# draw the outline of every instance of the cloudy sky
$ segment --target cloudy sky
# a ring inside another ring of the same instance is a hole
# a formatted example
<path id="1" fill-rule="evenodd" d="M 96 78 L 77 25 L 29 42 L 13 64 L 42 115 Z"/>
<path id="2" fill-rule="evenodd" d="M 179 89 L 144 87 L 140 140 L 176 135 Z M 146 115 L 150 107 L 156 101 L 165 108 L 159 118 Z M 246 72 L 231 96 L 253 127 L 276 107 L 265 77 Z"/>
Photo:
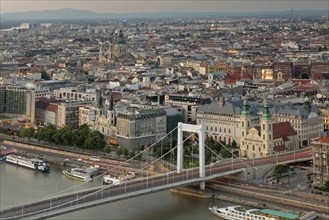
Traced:
<path id="1" fill-rule="evenodd" d="M 193 11 L 204 12 L 244 12 L 267 11 L 297 10 L 314 9 L 322 9 L 329 10 L 329 0 L 252 0 L 232 0 L 228 1 L 224 0 L 214 0 L 210 1 L 204 0 L 137 0 L 104 0 L 100 1 L 88 0 L 77 0 L 73 1 L 67 0 L 39 0 L 35 1 L 23 0 L 0 0 L 0 10 L 1 14 L 11 12 L 54 9 L 69 8 L 88 10 L 99 12 L 127 13 L 146 12 L 189 12 Z"/>

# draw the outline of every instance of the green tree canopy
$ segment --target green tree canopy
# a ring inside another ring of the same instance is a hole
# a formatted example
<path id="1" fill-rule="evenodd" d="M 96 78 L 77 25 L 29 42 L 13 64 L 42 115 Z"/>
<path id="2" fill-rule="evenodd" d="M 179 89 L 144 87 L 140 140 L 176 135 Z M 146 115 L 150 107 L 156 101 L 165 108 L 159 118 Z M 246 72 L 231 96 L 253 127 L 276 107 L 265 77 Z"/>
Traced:
<path id="1" fill-rule="evenodd" d="M 98 131 L 91 131 L 93 132 L 89 133 L 85 140 L 84 146 L 83 147 L 87 149 L 93 149 L 97 150 L 102 149 L 106 146 L 106 143 L 104 139 L 104 135 L 102 134 Z"/>
<path id="2" fill-rule="evenodd" d="M 278 180 L 281 178 L 284 173 L 287 173 L 289 168 L 287 168 L 289 167 L 283 164 L 279 164 L 275 166 L 274 172 Z"/>

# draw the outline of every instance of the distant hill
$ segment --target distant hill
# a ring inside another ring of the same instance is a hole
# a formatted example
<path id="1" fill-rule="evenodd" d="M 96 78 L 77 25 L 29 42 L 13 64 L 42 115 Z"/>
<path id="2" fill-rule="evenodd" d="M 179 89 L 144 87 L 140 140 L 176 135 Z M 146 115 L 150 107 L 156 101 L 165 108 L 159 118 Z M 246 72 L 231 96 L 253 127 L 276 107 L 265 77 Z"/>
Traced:
<path id="1" fill-rule="evenodd" d="M 96 19 L 104 17 L 102 16 L 104 15 L 95 12 L 84 10 L 78 10 L 67 8 L 62 8 L 64 9 L 54 10 L 30 11 L 22 12 L 16 12 L 3 14 L 2 17 L 8 20 L 8 19 L 15 20 L 24 20 L 22 19 L 31 20 L 35 20 L 39 19 L 42 20 L 46 19 L 47 20 L 68 19 Z"/>
<path id="2" fill-rule="evenodd" d="M 262 17 L 271 16 L 269 17 L 277 16 L 281 17 L 290 15 L 290 11 L 272 12 L 230 12 L 166 12 L 144 13 L 127 13 L 123 14 L 109 13 L 99 13 L 91 11 L 85 10 L 79 10 L 67 8 L 62 8 L 64 9 L 52 10 L 33 11 L 19 12 L 7 13 L 0 15 L 0 20 L 4 22 L 16 20 L 58 20 L 81 19 L 92 19 L 127 18 L 154 18 L 187 17 L 214 17 L 212 16 L 221 17 L 241 17 L 262 16 Z M 325 10 L 305 10 L 303 11 L 294 11 L 294 16 L 312 16 L 316 15 L 321 16 L 326 16 L 328 12 Z"/>

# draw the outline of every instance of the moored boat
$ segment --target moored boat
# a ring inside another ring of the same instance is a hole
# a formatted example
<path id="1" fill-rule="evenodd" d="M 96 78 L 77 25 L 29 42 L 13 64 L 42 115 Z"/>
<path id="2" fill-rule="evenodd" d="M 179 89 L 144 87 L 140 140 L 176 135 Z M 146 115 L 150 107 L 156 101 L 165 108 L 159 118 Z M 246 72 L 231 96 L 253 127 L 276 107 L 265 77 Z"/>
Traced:
<path id="1" fill-rule="evenodd" d="M 92 180 L 90 172 L 87 171 L 81 168 L 73 168 L 69 170 L 63 170 L 63 173 L 64 175 L 69 177 L 72 178 L 85 181 L 87 182 L 92 181 Z"/>
<path id="2" fill-rule="evenodd" d="M 135 173 L 131 172 L 130 171 L 127 175 L 123 175 L 118 177 L 113 177 L 110 175 L 104 175 L 103 178 L 103 184 L 110 185 L 118 185 L 123 181 L 133 179 L 135 177 Z"/>
<path id="3" fill-rule="evenodd" d="M 224 208 L 219 208 L 215 206 L 211 207 L 208 207 L 210 208 L 208 209 L 216 215 L 224 219 L 231 220 L 289 220 L 300 219 L 298 215 L 279 211 L 268 209 L 257 209 L 244 206 L 231 206 Z"/>
<path id="4" fill-rule="evenodd" d="M 49 172 L 50 168 L 48 164 L 47 164 L 42 160 L 34 158 L 31 159 L 16 155 L 8 155 L 6 156 L 5 157 L 5 161 L 9 163 L 21 166 L 35 170 L 45 172 Z"/>

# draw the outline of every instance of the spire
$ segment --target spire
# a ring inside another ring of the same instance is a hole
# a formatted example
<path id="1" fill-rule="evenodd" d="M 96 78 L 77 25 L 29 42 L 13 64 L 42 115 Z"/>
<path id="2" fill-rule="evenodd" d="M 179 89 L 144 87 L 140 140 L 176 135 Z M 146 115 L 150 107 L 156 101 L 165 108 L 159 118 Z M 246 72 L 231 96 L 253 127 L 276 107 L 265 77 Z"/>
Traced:
<path id="1" fill-rule="evenodd" d="M 241 112 L 241 116 L 248 117 L 246 116 L 250 116 L 249 107 L 248 103 L 247 102 L 246 97 L 243 102 L 242 111 Z"/>
<path id="2" fill-rule="evenodd" d="M 262 118 L 264 120 L 270 120 L 272 118 L 271 115 L 267 101 L 267 99 L 265 99 L 263 109 L 264 107 Z"/>
<path id="3" fill-rule="evenodd" d="M 98 108 L 103 108 L 103 102 L 102 95 L 103 94 L 99 93 L 99 97 Z"/>
<path id="4" fill-rule="evenodd" d="M 113 99 L 112 92 L 110 93 L 109 102 L 109 110 L 113 110 Z"/>

